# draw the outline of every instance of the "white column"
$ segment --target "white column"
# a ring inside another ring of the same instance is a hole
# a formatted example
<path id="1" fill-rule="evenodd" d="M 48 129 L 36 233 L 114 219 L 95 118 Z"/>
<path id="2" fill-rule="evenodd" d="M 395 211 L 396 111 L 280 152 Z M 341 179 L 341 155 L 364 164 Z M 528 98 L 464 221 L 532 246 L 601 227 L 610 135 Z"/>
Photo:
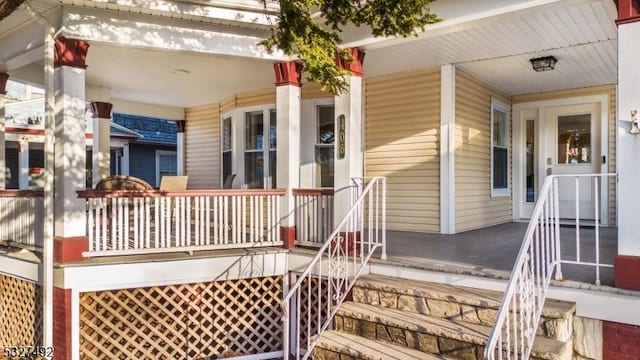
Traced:
<path id="1" fill-rule="evenodd" d="M 29 144 L 28 140 L 24 139 L 19 139 L 19 151 L 18 155 L 19 173 L 19 189 L 25 190 L 30 188 L 29 181 Z"/>
<path id="2" fill-rule="evenodd" d="M 338 224 L 345 216 L 352 204 L 356 188 L 354 180 L 360 181 L 363 176 L 363 124 L 362 110 L 363 104 L 362 95 L 362 77 L 357 75 L 349 75 L 344 77 L 347 82 L 347 91 L 335 97 L 335 141 L 334 164 L 334 224 Z M 341 145 L 342 129 L 341 121 L 344 121 L 344 144 Z M 340 149 L 344 145 L 344 155 Z"/>
<path id="3" fill-rule="evenodd" d="M 640 256 L 640 231 L 638 219 L 638 204 L 640 204 L 640 166 L 638 166 L 640 154 L 640 134 L 630 134 L 631 124 L 631 111 L 637 111 L 640 118 L 640 67 L 638 60 L 640 56 L 640 22 L 634 22 L 618 26 L 618 111 L 616 152 L 619 177 L 618 188 L 618 254 Z"/>
<path id="4" fill-rule="evenodd" d="M 440 150 L 440 226 L 442 234 L 455 234 L 455 81 L 456 71 L 454 65 L 449 64 L 441 66 L 441 109 Z"/>
<path id="5" fill-rule="evenodd" d="M 100 180 L 110 175 L 110 134 L 111 112 L 112 105 L 110 103 L 98 102 L 92 102 L 93 122 L 92 155 L 93 164 L 92 169 L 92 185 L 94 188 Z"/>
<path id="6" fill-rule="evenodd" d="M 186 125 L 185 120 L 176 121 L 177 131 L 176 136 L 177 144 L 176 142 L 177 150 L 177 175 L 182 176 L 186 174 L 185 165 L 186 167 L 186 152 L 185 133 Z"/>
<path id="7" fill-rule="evenodd" d="M 86 165 L 85 116 L 86 111 L 85 96 L 85 70 L 81 67 L 61 66 L 54 69 L 55 99 L 55 199 L 55 236 L 64 238 L 82 236 L 86 233 L 85 224 L 86 218 L 84 200 L 78 199 L 76 191 L 86 188 Z"/>
<path id="8" fill-rule="evenodd" d="M 130 163 L 129 161 L 130 157 L 129 148 L 129 144 L 127 143 L 123 145 L 123 147 L 122 166 L 121 173 L 122 175 L 129 176 L 130 172 Z"/>
<path id="9" fill-rule="evenodd" d="M 6 150 L 5 137 L 5 101 L 4 97 L 6 93 L 5 89 L 6 85 L 9 75 L 5 73 L 0 73 L 0 190 L 4 190 L 6 187 L 6 181 L 5 177 L 6 173 L 6 165 L 5 154 Z"/>

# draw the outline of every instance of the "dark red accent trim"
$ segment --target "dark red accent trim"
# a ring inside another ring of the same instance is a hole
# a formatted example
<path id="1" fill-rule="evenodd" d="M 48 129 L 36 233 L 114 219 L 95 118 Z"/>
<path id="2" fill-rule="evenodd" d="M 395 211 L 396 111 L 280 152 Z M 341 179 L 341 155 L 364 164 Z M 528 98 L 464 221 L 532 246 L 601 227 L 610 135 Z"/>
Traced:
<path id="1" fill-rule="evenodd" d="M 333 188 L 330 189 L 328 188 L 324 189 L 292 189 L 292 194 L 295 195 L 312 195 L 317 196 L 326 195 L 324 196 L 334 195 L 335 193 Z"/>
<path id="2" fill-rule="evenodd" d="M 6 85 L 9 78 L 9 74 L 1 72 L 0 73 L 0 95 L 2 95 L 6 94 Z"/>
<path id="3" fill-rule="evenodd" d="M 614 263 L 614 279 L 615 287 L 630 290 L 640 290 L 640 256 L 616 255 Z"/>
<path id="4" fill-rule="evenodd" d="M 603 321 L 602 325 L 603 339 L 603 360 L 637 360 L 640 353 L 640 326 L 611 322 L 607 321 Z"/>
<path id="5" fill-rule="evenodd" d="M 179 133 L 184 133 L 186 128 L 186 121 L 184 120 L 180 120 L 176 121 L 176 132 Z"/>
<path id="6" fill-rule="evenodd" d="M 618 12 L 618 18 L 615 23 L 618 25 L 630 23 L 640 21 L 640 0 L 614 0 L 617 6 Z"/>
<path id="7" fill-rule="evenodd" d="M 65 289 L 54 287 L 53 290 L 53 327 L 54 329 L 53 344 L 55 351 L 55 360 L 71 360 L 71 342 L 72 316 L 71 301 L 72 293 L 71 289 Z"/>
<path id="8" fill-rule="evenodd" d="M 86 41 L 74 39 L 70 39 L 63 37 L 58 37 L 55 42 L 54 63 L 54 67 L 66 66 L 84 69 L 86 69 L 86 58 L 89 46 L 89 45 Z"/>
<path id="9" fill-rule="evenodd" d="M 288 62 L 282 62 L 274 64 L 274 69 L 276 81 L 275 84 L 277 86 L 290 85 L 302 87 L 302 82 L 301 80 L 302 76 L 303 64 L 298 62 L 290 61 Z"/>
<path id="10" fill-rule="evenodd" d="M 236 189 L 212 189 L 210 190 L 194 190 L 172 191 L 148 190 L 149 191 L 127 190 L 83 190 L 77 191 L 78 198 L 114 198 L 125 197 L 129 198 L 138 197 L 185 197 L 208 196 L 285 196 L 285 189 L 246 189 L 242 190 Z"/>
<path id="11" fill-rule="evenodd" d="M 296 235 L 296 228 L 294 227 L 284 227 L 284 226 L 280 228 L 280 237 L 282 242 L 283 240 L 283 247 L 287 249 L 294 249 L 295 247 Z"/>
<path id="12" fill-rule="evenodd" d="M 82 253 L 89 250 L 88 236 L 80 236 L 78 237 L 71 237 L 65 238 L 59 237 L 55 237 L 54 242 L 54 262 L 61 263 L 77 262 L 84 260 Z"/>
<path id="13" fill-rule="evenodd" d="M 91 107 L 93 115 L 94 118 L 107 119 L 111 119 L 111 114 L 113 105 L 111 103 L 101 102 L 92 102 Z"/>
<path id="14" fill-rule="evenodd" d="M 352 59 L 351 61 L 343 59 L 340 55 L 336 55 L 336 62 L 340 68 L 350 72 L 354 75 L 363 76 L 364 72 L 364 60 L 366 53 L 357 48 L 350 48 L 345 50 L 350 53 Z"/>
<path id="15" fill-rule="evenodd" d="M 0 190 L 0 197 L 43 197 L 45 193 L 41 190 Z"/>

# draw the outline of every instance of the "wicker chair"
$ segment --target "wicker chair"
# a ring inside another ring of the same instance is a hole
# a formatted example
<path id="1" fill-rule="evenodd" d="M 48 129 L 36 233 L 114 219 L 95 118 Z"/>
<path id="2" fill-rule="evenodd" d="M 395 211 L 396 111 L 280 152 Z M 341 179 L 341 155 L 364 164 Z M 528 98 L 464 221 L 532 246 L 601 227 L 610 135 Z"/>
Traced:
<path id="1" fill-rule="evenodd" d="M 153 190 L 153 187 L 142 179 L 136 177 L 119 175 L 113 175 L 115 176 L 110 176 L 103 179 L 98 182 L 95 187 L 96 190 L 137 190 L 141 191 L 148 190 Z"/>

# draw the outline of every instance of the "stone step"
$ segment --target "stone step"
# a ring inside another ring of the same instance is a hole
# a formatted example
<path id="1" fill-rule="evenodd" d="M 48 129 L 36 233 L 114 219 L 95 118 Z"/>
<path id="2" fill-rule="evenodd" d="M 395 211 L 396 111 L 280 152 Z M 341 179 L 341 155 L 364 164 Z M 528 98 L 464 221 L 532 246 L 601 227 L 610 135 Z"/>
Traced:
<path id="1" fill-rule="evenodd" d="M 388 308 L 454 320 L 462 320 L 466 322 L 488 326 L 493 326 L 503 296 L 502 292 L 411 280 L 372 274 L 361 277 L 355 284 L 352 294 L 355 302 L 382 306 Z M 537 333 L 561 341 L 567 341 L 572 337 L 573 317 L 576 304 L 547 298 Z"/>
<path id="2" fill-rule="evenodd" d="M 472 360 L 481 359 L 491 328 L 487 326 L 414 313 L 409 313 L 384 307 L 352 302 L 345 302 L 338 310 L 333 324 L 336 330 L 368 338 L 395 344 L 424 352 Z M 531 359 L 560 360 L 567 360 L 572 358 L 572 343 L 555 340 L 538 335 L 535 340 Z"/>
<path id="3" fill-rule="evenodd" d="M 445 358 L 441 356 L 422 352 L 405 347 L 369 339 L 347 333 L 332 331 L 326 331 L 320 338 L 313 351 L 313 360 L 440 360 Z"/>

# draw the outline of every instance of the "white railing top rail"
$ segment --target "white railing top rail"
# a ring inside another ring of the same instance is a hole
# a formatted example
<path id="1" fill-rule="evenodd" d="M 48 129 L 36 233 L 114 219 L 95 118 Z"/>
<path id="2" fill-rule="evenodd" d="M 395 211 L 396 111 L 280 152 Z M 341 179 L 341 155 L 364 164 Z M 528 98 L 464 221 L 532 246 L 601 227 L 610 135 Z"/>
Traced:
<path id="1" fill-rule="evenodd" d="M 387 258 L 385 249 L 386 243 L 386 177 L 373 177 L 366 187 L 361 191 L 340 223 L 335 226 L 333 231 L 304 270 L 298 276 L 297 280 L 288 290 L 282 301 L 283 315 L 285 330 L 284 351 L 285 359 L 289 358 L 290 333 L 288 327 L 291 314 L 290 305 L 295 295 L 299 302 L 301 290 L 305 281 L 309 284 L 314 269 L 319 270 L 319 277 L 323 274 L 322 261 L 325 256 L 329 256 L 328 266 L 333 266 L 332 261 L 339 263 L 339 259 L 331 259 L 332 256 L 348 258 L 352 256 L 354 260 L 351 265 L 343 264 L 344 268 L 337 272 L 338 275 L 330 270 L 327 280 L 331 289 L 332 276 L 339 278 L 340 288 L 336 293 L 318 301 L 327 301 L 332 303 L 326 306 L 327 313 L 323 323 L 318 314 L 317 334 L 312 341 L 310 331 L 307 331 L 307 344 L 302 360 L 310 357 L 313 349 L 320 336 L 330 325 L 332 319 L 340 305 L 346 297 L 368 262 L 378 248 L 382 248 L 382 259 Z M 368 229 L 364 232 L 369 234 L 368 243 L 368 252 L 364 254 L 364 247 L 362 242 L 359 255 L 355 243 L 359 241 L 357 235 L 348 235 L 357 228 L 361 231 L 364 227 L 363 220 L 366 206 L 368 206 Z M 296 359 L 300 359 L 300 327 L 298 323 L 296 337 Z M 372 239 L 372 232 L 380 233 L 380 238 L 375 235 L 375 243 Z M 351 256 L 346 248 L 351 245 L 354 245 Z M 349 265 L 353 267 L 352 276 L 346 269 Z M 300 304 L 297 304 L 298 308 L 296 314 L 300 314 Z M 319 303 L 317 308 L 322 309 L 323 305 Z M 353 244 L 349 244 L 349 240 L 353 240 Z M 368 200 L 366 205 L 364 199 Z M 346 244 L 339 241 L 346 241 Z"/>
<path id="2" fill-rule="evenodd" d="M 275 195 L 282 196 L 286 194 L 286 189 L 280 188 L 278 189 L 214 189 L 165 191 L 161 190 L 94 190 L 90 189 L 77 191 L 78 198 L 117 198 L 122 197 L 126 198 L 137 197 L 190 197 L 213 196 L 262 196 Z"/>
<path id="3" fill-rule="evenodd" d="M 517 303 L 515 297 L 522 288 L 525 281 L 535 281 L 534 287 L 540 287 L 535 303 L 538 307 L 533 314 L 534 324 L 530 324 L 533 329 L 511 329 L 516 333 L 534 336 L 552 276 L 556 269 L 556 277 L 561 280 L 560 265 L 561 261 L 560 248 L 560 218 L 558 206 L 558 195 L 557 182 L 559 178 L 597 178 L 618 176 L 614 173 L 593 173 L 591 174 L 560 174 L 550 175 L 546 177 L 537 200 L 506 288 L 496 320 L 485 349 L 485 358 L 494 360 L 498 345 L 503 335 L 510 336 L 509 331 L 505 334 L 504 328 L 511 310 L 511 306 Z M 527 357 L 531 350 L 522 344 L 517 348 L 520 356 Z M 537 264 L 533 263 L 536 251 L 541 252 L 547 251 L 547 258 L 543 253 Z M 519 358 L 517 354 L 511 354 L 511 349 L 506 349 L 508 359 Z M 528 311 L 532 309 L 523 309 L 515 305 L 513 311 Z M 498 349 L 498 358 L 503 359 L 503 349 Z M 536 276 L 544 275 L 544 278 L 532 279 Z M 527 306 L 521 299 L 519 306 Z M 537 267 L 549 266 L 541 271 Z M 540 264 L 545 259 L 549 264 Z M 547 241 L 546 245 L 541 245 L 541 241 Z M 534 250 L 535 241 L 538 248 Z M 506 324 L 508 330 L 510 324 Z"/>

